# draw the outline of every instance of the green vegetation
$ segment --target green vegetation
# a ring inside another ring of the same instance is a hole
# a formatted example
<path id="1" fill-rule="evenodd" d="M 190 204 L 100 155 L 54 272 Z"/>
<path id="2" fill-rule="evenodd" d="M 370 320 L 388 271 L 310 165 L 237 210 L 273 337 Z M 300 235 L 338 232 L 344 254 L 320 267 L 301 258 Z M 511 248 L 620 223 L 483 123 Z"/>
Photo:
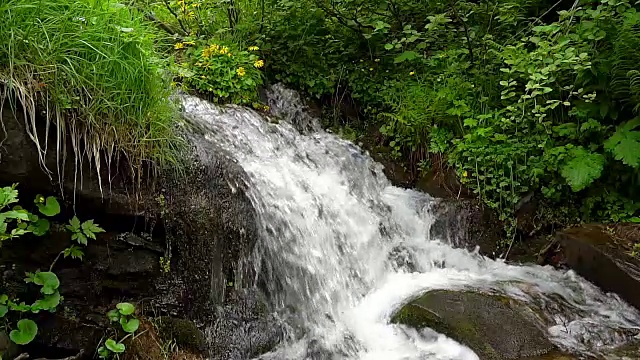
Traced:
<path id="1" fill-rule="evenodd" d="M 366 122 L 345 121 L 338 132 L 354 140 L 373 127 L 380 130 L 387 152 L 414 174 L 426 174 L 434 161 L 454 168 L 461 183 L 499 213 L 511 238 L 518 226 L 515 214 L 532 197 L 539 205 L 534 221 L 536 227 L 587 221 L 638 221 L 640 213 L 640 66 L 633 55 L 640 44 L 640 16 L 637 5 L 629 0 L 559 2 L 550 0 L 419 1 L 305 0 L 140 0 L 124 3 L 108 0 L 43 1 L 9 0 L 3 4 L 0 28 L 6 36 L 0 40 L 0 79 L 4 98 L 17 98 L 30 115 L 25 122 L 43 152 L 47 145 L 36 131 L 36 108 L 47 109 L 47 122 L 58 130 L 57 152 L 69 133 L 77 157 L 88 157 L 96 169 L 115 158 L 126 158 L 134 171 L 147 165 L 177 162 L 177 143 L 172 131 L 175 114 L 167 100 L 172 84 L 215 101 L 252 104 L 259 110 L 258 89 L 266 78 L 287 83 L 336 107 L 347 94 Z"/>
<path id="2" fill-rule="evenodd" d="M 26 111 L 25 124 L 44 157 L 47 147 L 53 148 L 61 155 L 67 143 L 71 142 L 77 163 L 86 157 L 98 173 L 102 167 L 124 159 L 134 174 L 145 167 L 153 167 L 176 163 L 178 143 L 173 132 L 175 113 L 169 101 L 170 87 L 163 75 L 164 63 L 156 54 L 155 45 L 160 41 L 153 26 L 145 22 L 136 10 L 111 0 L 6 0 L 0 6 L 0 85 L 0 100 L 19 103 Z M 56 144 L 48 144 L 42 133 L 45 127 L 58 138 Z M 46 125 L 38 118 L 41 110 L 45 113 Z"/>
<path id="3" fill-rule="evenodd" d="M 347 0 L 264 0 L 256 3 L 242 0 L 184 0 L 148 4 L 166 23 L 193 38 L 259 46 L 266 61 L 266 75 L 322 99 L 338 99 L 348 94 L 360 107 L 367 123 L 355 125 L 357 133 L 371 127 L 378 127 L 392 155 L 415 173 L 428 172 L 433 158 L 443 159 L 455 169 L 460 181 L 490 207 L 498 210 L 510 237 L 516 234 L 515 212 L 528 199 L 535 198 L 539 205 L 535 219 L 536 227 L 585 221 L 637 221 L 640 210 L 640 66 L 634 55 L 640 41 L 640 14 L 634 1 L 622 0 L 560 2 L 545 0 L 425 1 L 409 0 L 375 1 Z M 353 137 L 353 123 L 341 131 Z M 189 86 L 202 89 L 200 84 L 185 82 Z"/>
<path id="4" fill-rule="evenodd" d="M 60 256 L 81 259 L 84 254 L 83 247 L 87 245 L 87 239 L 96 239 L 96 234 L 105 231 L 91 220 L 80 223 L 79 219 L 74 216 L 67 228 L 72 234 L 71 240 L 77 242 L 60 252 L 50 265 L 48 271 L 27 272 L 24 281 L 39 286 L 41 297 L 30 305 L 10 295 L 0 292 L 0 317 L 5 321 L 5 327 L 12 329 L 9 333 L 10 339 L 17 344 L 24 345 L 33 341 L 38 331 L 37 325 L 33 320 L 21 318 L 29 313 L 37 314 L 41 311 L 49 311 L 54 312 L 62 300 L 59 290 L 60 282 L 53 269 Z M 42 236 L 46 234 L 50 227 L 49 219 L 40 217 L 18 205 L 18 191 L 15 186 L 0 188 L 0 248 L 5 241 L 18 239 L 29 234 L 37 236 Z M 45 198 L 39 194 L 33 202 L 40 214 L 48 217 L 57 216 L 60 212 L 60 205 L 54 197 Z M 8 325 L 16 318 L 20 318 L 15 326 Z M 127 327 L 133 327 L 128 322 Z"/>
<path id="5" fill-rule="evenodd" d="M 97 349 L 98 354 L 101 359 L 108 359 L 114 357 L 118 359 L 121 354 L 125 352 L 126 346 L 123 342 L 128 338 L 133 336 L 140 326 L 140 322 L 135 315 L 135 306 L 129 303 L 124 302 L 117 304 L 115 309 L 110 310 L 107 314 L 107 316 L 111 322 L 116 322 L 120 324 L 120 328 L 127 334 L 119 340 L 115 340 L 111 337 L 104 341 L 104 344 Z M 119 330 L 115 329 L 116 336 Z"/>
<path id="6" fill-rule="evenodd" d="M 147 18 L 152 19 L 170 34 L 174 35 L 176 42 L 173 48 L 177 50 L 170 68 L 175 78 L 175 83 L 187 91 L 196 93 L 213 101 L 224 103 L 255 104 L 257 108 L 265 108 L 258 105 L 258 87 L 263 84 L 263 75 L 260 70 L 265 64 L 258 54 L 259 48 L 244 37 L 249 30 L 244 27 L 244 22 L 239 23 L 240 14 L 251 14 L 252 21 L 257 21 L 253 2 L 247 1 L 239 4 L 234 1 L 204 0 L 151 1 L 138 1 L 138 7 L 146 10 Z M 249 19 L 243 15 L 243 20 Z"/>

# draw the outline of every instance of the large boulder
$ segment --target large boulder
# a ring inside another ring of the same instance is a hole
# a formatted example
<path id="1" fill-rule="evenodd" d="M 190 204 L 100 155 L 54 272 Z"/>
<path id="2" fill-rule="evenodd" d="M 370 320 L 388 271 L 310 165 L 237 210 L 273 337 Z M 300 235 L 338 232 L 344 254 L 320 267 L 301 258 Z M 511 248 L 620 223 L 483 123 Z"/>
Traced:
<path id="1" fill-rule="evenodd" d="M 569 267 L 586 279 L 608 292 L 614 292 L 633 306 L 640 309 L 640 260 L 634 253 L 634 245 L 640 243 L 640 225 L 636 224 L 616 225 L 611 226 L 592 224 L 570 228 L 557 233 L 556 237 L 557 245 L 547 257 L 553 265 Z"/>
<path id="2" fill-rule="evenodd" d="M 544 332 L 525 316 L 526 312 L 516 301 L 507 298 L 468 291 L 453 291 L 439 290 L 429 292 L 405 305 L 393 316 L 392 322 L 420 329 L 428 328 L 447 336 L 469 347 L 483 360 L 562 359 L 561 355 L 545 336 Z"/>

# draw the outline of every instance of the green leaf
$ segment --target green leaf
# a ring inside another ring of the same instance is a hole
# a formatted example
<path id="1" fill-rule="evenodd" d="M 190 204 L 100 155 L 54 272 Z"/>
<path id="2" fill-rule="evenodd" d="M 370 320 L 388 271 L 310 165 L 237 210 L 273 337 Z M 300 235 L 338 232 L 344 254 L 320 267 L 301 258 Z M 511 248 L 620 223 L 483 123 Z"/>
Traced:
<path id="1" fill-rule="evenodd" d="M 114 309 L 107 312 L 107 316 L 111 322 L 115 322 L 119 321 L 120 317 L 120 314 L 118 310 Z"/>
<path id="2" fill-rule="evenodd" d="M 47 197 L 44 204 L 40 203 L 36 204 L 39 210 L 43 215 L 48 216 L 54 216 L 60 213 L 60 206 L 58 202 L 55 197 L 49 196 L 51 197 Z"/>
<path id="3" fill-rule="evenodd" d="M 18 201 L 18 192 L 19 191 L 15 190 L 15 185 L 13 186 L 0 188 L 0 209 L 1 209 L 10 204 L 14 203 Z"/>
<path id="4" fill-rule="evenodd" d="M 625 164 L 635 168 L 640 167 L 640 131 L 633 131 L 636 127 L 640 126 L 640 118 L 637 118 L 626 123 L 622 126 L 618 128 L 616 132 L 604 143 L 605 149 L 609 151 L 614 155 L 615 159 L 621 161 Z"/>
<path id="5" fill-rule="evenodd" d="M 35 283 L 35 273 L 27 272 L 26 271 L 25 276 L 26 276 L 24 280 L 26 284 L 27 283 Z"/>
<path id="6" fill-rule="evenodd" d="M 21 319 L 17 324 L 17 329 L 10 332 L 10 339 L 15 343 L 19 345 L 25 345 L 31 342 L 35 338 L 38 329 L 36 324 L 34 321 L 27 319 Z"/>
<path id="7" fill-rule="evenodd" d="M 605 159 L 603 155 L 597 153 L 593 153 L 582 147 L 578 147 L 569 151 L 568 160 L 561 169 L 561 174 L 567 181 L 567 182 L 575 193 L 584 189 L 601 176 L 604 167 Z"/>
<path id="8" fill-rule="evenodd" d="M 19 304 L 11 301 L 9 301 L 8 304 L 9 309 L 13 311 L 24 312 L 30 311 L 31 310 L 31 306 L 28 305 L 24 302 L 20 302 Z"/>
<path id="9" fill-rule="evenodd" d="M 394 63 L 400 63 L 405 61 L 412 60 L 420 56 L 415 52 L 413 51 L 406 51 L 394 58 Z"/>
<path id="10" fill-rule="evenodd" d="M 122 302 L 124 303 L 118 303 L 115 307 L 119 310 L 120 314 L 125 315 L 125 316 L 133 314 L 135 310 L 135 306 L 130 303 L 126 302 Z"/>
<path id="11" fill-rule="evenodd" d="M 88 241 L 87 237 L 81 232 L 77 232 L 72 235 L 71 239 L 76 241 L 77 242 L 82 245 L 87 245 Z"/>
<path id="12" fill-rule="evenodd" d="M 105 341 L 105 347 L 112 352 L 117 353 L 122 353 L 124 352 L 126 348 L 124 344 L 120 343 L 116 343 L 113 339 L 109 339 Z"/>
<path id="13" fill-rule="evenodd" d="M 124 317 L 120 319 L 120 323 L 122 327 L 123 330 L 128 333 L 134 333 L 139 327 L 140 323 L 138 319 L 129 319 L 128 321 Z"/>
<path id="14" fill-rule="evenodd" d="M 107 359 L 111 353 L 106 347 L 102 346 L 100 347 L 99 347 L 97 351 L 100 359 Z"/>
<path id="15" fill-rule="evenodd" d="M 8 300 L 8 296 L 5 294 L 1 294 L 0 297 L 0 304 L 6 304 Z"/>
<path id="16" fill-rule="evenodd" d="M 0 318 L 4 317 L 6 315 L 8 311 L 8 307 L 5 305 L 0 305 Z"/>
<path id="17" fill-rule="evenodd" d="M 32 311 L 36 312 L 40 310 L 51 310 L 56 308 L 59 304 L 61 300 L 60 292 L 56 291 L 54 293 L 49 295 L 45 295 L 43 299 L 37 300 L 32 307 Z"/>
<path id="18" fill-rule="evenodd" d="M 394 47 L 394 45 L 390 44 L 385 44 L 385 49 L 388 50 L 392 50 Z"/>
<path id="19" fill-rule="evenodd" d="M 105 232 L 105 230 L 100 227 L 96 224 L 94 224 L 93 220 L 88 220 L 83 223 L 82 224 L 82 229 L 85 235 L 89 238 L 96 239 L 95 234 L 98 233 Z"/>
<path id="20" fill-rule="evenodd" d="M 68 227 L 70 230 L 75 232 L 79 231 L 81 227 L 81 223 L 77 216 L 74 216 L 69 222 L 70 225 Z"/>
<path id="21" fill-rule="evenodd" d="M 53 294 L 58 288 L 60 284 L 59 280 L 56 274 L 52 272 L 37 272 L 33 280 L 35 284 L 42 286 L 41 292 L 45 294 Z"/>
<path id="22" fill-rule="evenodd" d="M 79 259 L 82 260 L 84 253 L 82 249 L 77 245 L 73 245 L 68 248 L 65 249 L 63 253 L 64 257 L 66 258 L 70 256 L 75 259 Z"/>
<path id="23" fill-rule="evenodd" d="M 41 218 L 43 219 L 39 219 L 33 223 L 28 227 L 28 230 L 32 232 L 34 235 L 38 236 L 42 236 L 46 234 L 49 230 L 50 228 L 50 223 L 47 219 Z"/>
<path id="24" fill-rule="evenodd" d="M 12 210 L 3 213 L 3 217 L 5 218 L 12 219 L 17 219 L 23 221 L 27 221 L 29 220 L 29 216 L 27 211 L 25 210 Z"/>

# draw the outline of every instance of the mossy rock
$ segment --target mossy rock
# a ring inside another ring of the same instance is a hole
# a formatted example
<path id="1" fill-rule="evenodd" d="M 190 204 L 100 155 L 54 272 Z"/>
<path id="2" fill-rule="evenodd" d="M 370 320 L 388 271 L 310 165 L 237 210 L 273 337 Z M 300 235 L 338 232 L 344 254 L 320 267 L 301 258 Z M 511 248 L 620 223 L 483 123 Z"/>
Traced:
<path id="1" fill-rule="evenodd" d="M 513 360 L 572 359 L 563 357 L 545 336 L 544 332 L 524 315 L 525 308 L 513 300 L 503 297 L 467 291 L 439 291 L 426 293 L 403 307 L 393 316 L 392 322 L 412 327 L 417 329 L 430 328 L 451 338 L 469 347 L 483 360 Z"/>
<path id="2" fill-rule="evenodd" d="M 198 352 L 204 352 L 206 349 L 206 340 L 203 334 L 192 321 L 183 319 L 164 316 L 157 318 L 154 322 L 158 329 L 158 333 L 162 340 L 166 342 L 175 341 L 178 348 Z"/>

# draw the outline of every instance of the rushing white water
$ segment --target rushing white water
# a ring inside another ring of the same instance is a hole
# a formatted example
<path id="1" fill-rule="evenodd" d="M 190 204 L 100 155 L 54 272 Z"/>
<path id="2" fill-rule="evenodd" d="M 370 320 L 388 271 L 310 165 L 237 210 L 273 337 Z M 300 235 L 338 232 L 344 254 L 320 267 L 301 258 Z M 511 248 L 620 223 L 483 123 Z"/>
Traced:
<path id="1" fill-rule="evenodd" d="M 197 98 L 185 96 L 182 100 L 186 115 L 209 128 L 208 138 L 230 153 L 246 171 L 250 180 L 250 196 L 259 215 L 263 232 L 257 251 L 262 262 L 256 267 L 268 280 L 271 296 L 276 301 L 283 319 L 291 328 L 290 339 L 264 359 L 364 359 L 368 360 L 433 359 L 479 359 L 471 350 L 441 335 L 417 331 L 388 323 L 392 313 L 409 300 L 431 289 L 472 289 L 506 295 L 524 302 L 540 316 L 539 322 L 547 328 L 549 338 L 561 348 L 576 354 L 605 355 L 611 348 L 628 340 L 627 336 L 640 328 L 640 314 L 615 296 L 605 294 L 573 273 L 536 266 L 516 266 L 488 259 L 462 249 L 455 249 L 445 242 L 430 236 L 432 198 L 425 194 L 392 186 L 382 173 L 382 168 L 356 146 L 320 129 L 315 120 L 305 114 L 295 93 L 277 86 L 271 89 L 270 102 L 274 112 L 285 119 L 278 124 L 272 123 L 253 111 L 238 107 L 220 108 Z"/>

